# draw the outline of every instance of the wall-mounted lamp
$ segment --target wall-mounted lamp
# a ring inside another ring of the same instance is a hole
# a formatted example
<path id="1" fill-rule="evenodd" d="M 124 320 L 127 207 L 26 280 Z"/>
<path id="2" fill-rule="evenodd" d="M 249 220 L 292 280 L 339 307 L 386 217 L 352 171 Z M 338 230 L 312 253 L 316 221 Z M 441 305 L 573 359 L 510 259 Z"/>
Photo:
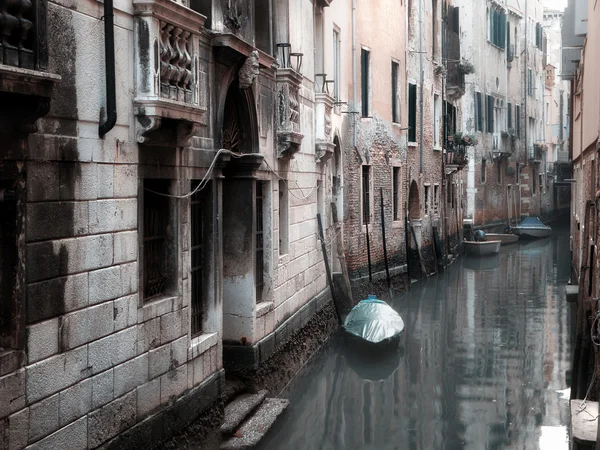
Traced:
<path id="1" fill-rule="evenodd" d="M 325 83 L 325 91 L 327 94 L 331 94 L 329 86 L 334 84 L 336 82 L 333 80 L 326 80 Z"/>
<path id="2" fill-rule="evenodd" d="M 290 57 L 291 47 L 291 43 L 280 43 L 276 44 L 279 61 L 282 68 L 290 68 L 291 64 Z"/>
<path id="3" fill-rule="evenodd" d="M 325 91 L 326 82 L 327 74 L 325 73 L 316 73 L 315 76 L 316 92 L 320 93 L 324 93 Z"/>
<path id="4" fill-rule="evenodd" d="M 292 53 L 289 55 L 293 58 L 295 58 L 295 65 L 294 70 L 299 73 L 301 73 L 302 63 L 303 57 L 303 53 L 299 53 L 295 52 L 297 53 Z"/>

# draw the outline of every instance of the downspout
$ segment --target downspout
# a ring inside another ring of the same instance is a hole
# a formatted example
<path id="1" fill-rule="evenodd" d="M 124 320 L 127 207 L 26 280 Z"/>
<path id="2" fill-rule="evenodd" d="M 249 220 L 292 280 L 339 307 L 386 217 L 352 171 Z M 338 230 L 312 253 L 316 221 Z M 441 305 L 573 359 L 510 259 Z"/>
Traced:
<path id="1" fill-rule="evenodd" d="M 528 11 L 527 0 L 525 0 L 525 36 L 524 45 L 525 49 L 524 68 L 524 110 L 525 114 L 524 127 L 525 160 L 525 164 L 527 164 L 528 158 L 528 138 L 527 130 L 528 120 L 527 99 L 529 87 L 528 84 L 528 71 L 529 73 L 528 64 Z"/>
<path id="2" fill-rule="evenodd" d="M 352 66 L 353 88 L 353 109 L 352 113 L 353 121 L 353 145 L 354 149 L 358 154 L 357 147 L 357 131 L 356 127 L 357 123 L 357 117 L 358 112 L 356 107 L 357 99 L 357 92 L 356 81 L 357 77 L 356 58 L 356 0 L 352 0 Z"/>
<path id="3" fill-rule="evenodd" d="M 116 101 L 115 73 L 115 57 L 114 34 L 114 15 L 113 0 L 104 0 L 104 20 L 105 42 L 105 66 L 106 100 L 106 121 L 99 124 L 99 136 L 102 138 L 115 126 L 117 118 Z"/>
<path id="4" fill-rule="evenodd" d="M 423 172 L 423 86 L 424 82 L 423 61 L 423 52 L 422 13 L 422 0 L 419 0 L 419 50 L 420 72 L 420 172 L 421 176 Z"/>

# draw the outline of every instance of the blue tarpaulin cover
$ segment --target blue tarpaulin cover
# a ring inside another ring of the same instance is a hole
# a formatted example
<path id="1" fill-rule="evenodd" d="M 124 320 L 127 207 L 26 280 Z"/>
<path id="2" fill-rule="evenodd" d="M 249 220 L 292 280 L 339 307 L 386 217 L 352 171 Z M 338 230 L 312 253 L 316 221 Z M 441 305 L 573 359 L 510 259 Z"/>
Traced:
<path id="1" fill-rule="evenodd" d="M 546 225 L 542 223 L 538 217 L 526 217 L 520 222 L 518 226 L 522 228 L 526 228 L 530 227 L 532 228 L 547 227 Z"/>
<path id="2" fill-rule="evenodd" d="M 350 312 L 346 318 L 344 325 L 344 329 L 349 333 L 372 343 L 378 343 L 398 336 L 404 330 L 404 322 L 397 312 L 386 303 L 369 295 L 369 299 L 360 301 Z"/>

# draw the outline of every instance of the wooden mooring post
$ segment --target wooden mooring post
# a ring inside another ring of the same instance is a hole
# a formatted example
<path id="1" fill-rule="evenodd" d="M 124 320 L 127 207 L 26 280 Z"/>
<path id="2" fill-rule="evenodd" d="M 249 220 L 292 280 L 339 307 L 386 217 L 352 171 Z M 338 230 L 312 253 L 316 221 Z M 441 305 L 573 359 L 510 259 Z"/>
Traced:
<path id="1" fill-rule="evenodd" d="M 342 316 L 339 310 L 339 306 L 335 296 L 335 292 L 328 259 L 323 229 L 322 224 L 321 215 L 317 214 L 318 227 L 319 231 L 319 239 L 321 240 L 321 244 L 326 272 L 326 275 L 328 282 L 331 294 L 339 324 L 342 325 Z"/>

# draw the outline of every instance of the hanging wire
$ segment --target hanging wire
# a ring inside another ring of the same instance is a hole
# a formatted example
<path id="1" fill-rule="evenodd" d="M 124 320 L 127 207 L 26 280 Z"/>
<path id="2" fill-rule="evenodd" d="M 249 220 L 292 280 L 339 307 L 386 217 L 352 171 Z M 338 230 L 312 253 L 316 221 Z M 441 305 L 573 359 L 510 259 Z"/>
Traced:
<path id="1" fill-rule="evenodd" d="M 230 155 L 234 158 L 240 158 L 250 156 L 255 156 L 262 155 L 259 153 L 237 153 L 227 149 L 219 149 L 204 176 L 193 190 L 185 194 L 180 195 L 176 195 L 158 192 L 144 187 L 145 190 L 154 194 L 171 198 L 184 199 L 192 196 L 197 192 L 205 188 L 209 181 L 213 170 L 220 155 L 225 153 Z M 295 194 L 288 184 L 287 180 L 281 177 L 269 164 L 266 160 L 263 160 L 268 170 L 274 174 L 278 179 L 282 181 L 291 195 L 298 200 L 304 200 L 310 197 L 315 188 L 319 185 L 316 180 L 313 186 L 309 188 L 309 192 L 305 196 L 302 190 L 307 188 L 301 188 L 295 179 L 296 189 L 301 192 L 302 196 L 299 196 Z"/>

